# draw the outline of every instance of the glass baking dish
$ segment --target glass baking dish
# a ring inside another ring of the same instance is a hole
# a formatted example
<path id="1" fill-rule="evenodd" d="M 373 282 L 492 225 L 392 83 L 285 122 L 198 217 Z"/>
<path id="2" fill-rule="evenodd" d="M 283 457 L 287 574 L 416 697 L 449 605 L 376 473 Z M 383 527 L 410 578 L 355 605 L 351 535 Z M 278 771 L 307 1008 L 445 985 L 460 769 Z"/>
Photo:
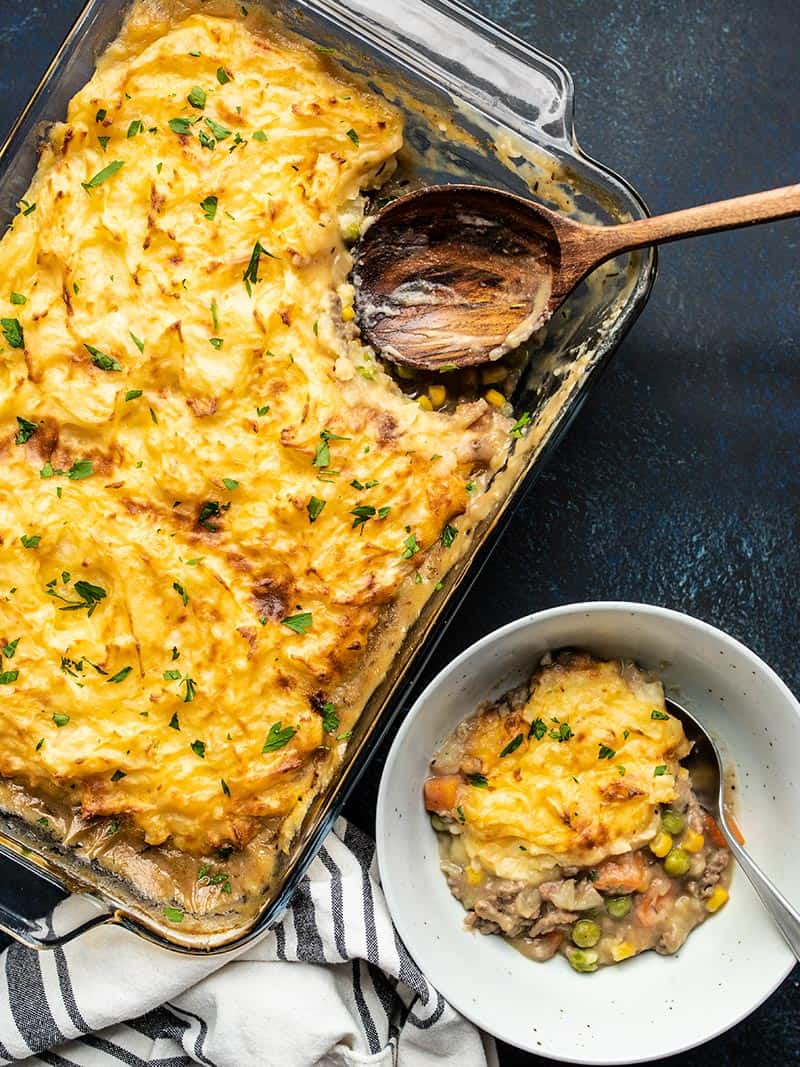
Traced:
<path id="1" fill-rule="evenodd" d="M 384 194 L 391 195 L 411 183 L 478 182 L 537 197 L 575 217 L 609 222 L 641 217 L 647 211 L 640 197 L 624 180 L 580 152 L 573 130 L 573 85 L 568 70 L 455 0 L 298 0 L 290 6 L 263 0 L 269 16 L 336 57 L 347 69 L 367 77 L 373 88 L 399 104 L 406 114 L 406 145 L 398 179 Z M 45 924 L 0 904 L 0 929 L 35 949 L 55 946 L 98 923 L 117 923 L 162 946 L 188 953 L 214 953 L 244 945 L 277 920 L 386 730 L 402 708 L 427 659 L 510 516 L 579 409 L 592 383 L 643 307 L 655 277 L 656 253 L 646 249 L 599 269 L 525 348 L 512 398 L 516 414 L 531 413 L 530 429 L 499 478 L 468 548 L 443 577 L 440 590 L 426 604 L 406 635 L 390 670 L 366 704 L 340 768 L 312 806 L 278 876 L 264 891 L 246 922 L 219 913 L 201 934 L 187 934 L 163 921 L 163 901 L 145 900 L 122 880 L 8 811 L 0 810 L 0 853 L 67 891 L 82 893 L 97 905 L 97 916 L 67 936 L 55 936 Z M 116 37 L 132 0 L 89 0 L 35 93 L 0 151 L 0 228 L 9 224 L 37 166 L 39 145 L 49 123 L 64 119 L 67 101 L 91 76 L 97 55 Z M 228 0 L 204 0 L 204 14 L 233 14 L 243 7 Z M 162 0 L 179 15 L 201 8 L 201 0 Z"/>

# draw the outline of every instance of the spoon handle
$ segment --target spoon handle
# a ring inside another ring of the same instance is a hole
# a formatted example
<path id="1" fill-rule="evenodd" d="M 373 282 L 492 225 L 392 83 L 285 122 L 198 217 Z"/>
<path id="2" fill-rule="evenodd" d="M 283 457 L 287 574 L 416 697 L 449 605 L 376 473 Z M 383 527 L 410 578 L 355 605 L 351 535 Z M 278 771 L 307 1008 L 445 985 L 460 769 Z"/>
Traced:
<path id="1" fill-rule="evenodd" d="M 780 892 L 750 856 L 746 849 L 739 844 L 721 818 L 719 823 L 727 840 L 728 845 L 739 865 L 745 873 L 765 908 L 769 913 L 780 930 L 794 955 L 800 962 L 800 914 Z"/>
<path id="2" fill-rule="evenodd" d="M 597 241 L 605 258 L 630 250 L 712 232 L 758 224 L 800 215 L 800 184 L 788 186 L 694 207 L 657 216 L 611 226 L 584 228 L 591 231 L 591 242 Z"/>

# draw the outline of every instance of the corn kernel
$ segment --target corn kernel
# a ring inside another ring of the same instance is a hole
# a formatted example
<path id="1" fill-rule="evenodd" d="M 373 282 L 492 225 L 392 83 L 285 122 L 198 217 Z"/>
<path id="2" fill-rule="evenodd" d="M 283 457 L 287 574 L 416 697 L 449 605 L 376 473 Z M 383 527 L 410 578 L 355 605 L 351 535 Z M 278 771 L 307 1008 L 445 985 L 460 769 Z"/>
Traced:
<path id="1" fill-rule="evenodd" d="M 704 846 L 705 840 L 704 835 L 696 832 L 691 829 L 687 829 L 681 842 L 681 847 L 686 851 L 690 853 L 696 853 L 701 851 Z"/>
<path id="2" fill-rule="evenodd" d="M 620 941 L 613 945 L 611 949 L 611 954 L 614 961 L 619 962 L 635 955 L 635 947 L 628 942 L 624 941 Z"/>
<path id="3" fill-rule="evenodd" d="M 485 398 L 488 403 L 496 408 L 502 408 L 506 402 L 506 398 L 498 391 L 494 389 L 490 389 L 485 393 Z"/>
<path id="4" fill-rule="evenodd" d="M 662 858 L 666 856 L 672 848 L 673 840 L 670 834 L 662 831 L 657 834 L 650 844 L 650 849 L 657 857 Z"/>
<path id="5" fill-rule="evenodd" d="M 445 403 L 447 396 L 447 389 L 442 385 L 431 385 L 428 390 L 428 395 L 432 403 L 435 408 L 441 407 Z"/>
<path id="6" fill-rule="evenodd" d="M 430 399 L 427 395 L 421 395 L 417 400 L 418 405 L 425 411 L 433 411 L 433 405 Z"/>
<path id="7" fill-rule="evenodd" d="M 342 308 L 341 317 L 342 321 L 347 322 L 352 321 L 355 317 L 355 312 L 353 306 L 346 306 Z"/>
<path id="8" fill-rule="evenodd" d="M 476 886 L 482 883 L 483 879 L 483 874 L 481 870 L 473 868 L 472 865 L 465 870 L 466 881 L 471 885 Z"/>
<path id="9" fill-rule="evenodd" d="M 505 367 L 501 366 L 490 366 L 482 369 L 481 374 L 481 379 L 484 384 L 494 384 L 503 381 L 507 375 L 507 371 Z"/>
<path id="10" fill-rule="evenodd" d="M 727 901 L 729 897 L 727 890 L 720 886 L 716 886 L 711 895 L 707 900 L 705 906 L 707 911 L 711 913 L 717 912 Z"/>

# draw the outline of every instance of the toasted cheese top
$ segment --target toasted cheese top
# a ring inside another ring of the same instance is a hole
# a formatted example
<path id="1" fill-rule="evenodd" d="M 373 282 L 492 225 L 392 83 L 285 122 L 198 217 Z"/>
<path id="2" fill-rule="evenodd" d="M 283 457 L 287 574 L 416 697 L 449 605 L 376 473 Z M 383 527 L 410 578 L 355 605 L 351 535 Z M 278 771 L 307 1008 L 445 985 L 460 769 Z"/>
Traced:
<path id="1" fill-rule="evenodd" d="M 361 215 L 360 191 L 388 174 L 403 137 L 400 115 L 322 54 L 237 19 L 195 15 L 171 24 L 140 5 L 45 144 L 36 177 L 0 247 L 0 647 L 0 775 L 78 807 L 84 816 L 122 816 L 150 842 L 198 852 L 224 843 L 245 844 L 264 824 L 303 809 L 344 746 L 354 713 L 342 696 L 346 681 L 368 667 L 370 633 L 387 614 L 402 584 L 420 581 L 419 568 L 451 520 L 469 508 L 468 483 L 502 460 L 508 445 L 507 420 L 480 401 L 447 414 L 424 410 L 402 392 L 356 339 L 346 238 Z"/>
<path id="2" fill-rule="evenodd" d="M 680 722 L 666 713 L 662 684 L 646 680 L 636 669 L 613 661 L 601 662 L 586 656 L 573 656 L 545 667 L 534 676 L 530 698 L 518 711 L 503 715 L 495 706 L 471 721 L 463 734 L 462 766 L 481 767 L 458 792 L 464 820 L 463 840 L 469 855 L 501 877 L 527 877 L 532 871 L 557 864 L 585 866 L 643 845 L 658 829 L 658 805 L 675 799 L 676 776 L 684 773 L 677 762 L 689 750 Z"/>

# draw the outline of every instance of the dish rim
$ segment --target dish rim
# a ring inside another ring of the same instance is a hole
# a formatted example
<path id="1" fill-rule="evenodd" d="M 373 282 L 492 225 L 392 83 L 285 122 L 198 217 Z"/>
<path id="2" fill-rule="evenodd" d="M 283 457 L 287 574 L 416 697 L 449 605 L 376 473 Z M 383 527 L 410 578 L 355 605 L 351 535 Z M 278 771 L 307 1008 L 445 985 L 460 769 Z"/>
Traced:
<path id="1" fill-rule="evenodd" d="M 564 616 L 608 612 L 621 615 L 630 614 L 673 619 L 688 623 L 734 649 L 776 684 L 800 721 L 800 701 L 773 668 L 741 641 L 715 626 L 687 613 L 661 606 L 630 601 L 601 600 L 576 602 L 543 609 L 515 619 L 490 632 L 471 644 L 437 674 L 419 695 L 398 729 L 382 769 L 376 812 L 376 855 L 380 880 L 392 920 L 397 928 L 395 916 L 399 911 L 390 878 L 386 880 L 386 836 L 383 831 L 389 820 L 388 783 L 395 760 L 432 694 L 444 680 L 467 666 L 472 656 L 511 634 L 536 622 L 544 622 Z M 752 1014 L 787 980 L 797 962 L 787 944 L 781 941 L 785 961 L 783 973 L 749 1008 L 726 1025 L 718 1027 L 703 1037 L 670 1050 L 669 1056 L 678 1055 L 699 1047 L 730 1030 Z M 627 1065 L 655 1062 L 652 1055 L 591 1060 L 551 1053 L 541 1046 L 533 1047 L 518 1045 L 527 1052 L 560 1062 L 583 1065 L 600 1064 L 604 1067 L 623 1067 Z M 506 1034 L 499 1033 L 469 1005 L 458 1003 L 440 990 L 449 1003 L 464 1016 L 498 1039 L 512 1043 Z"/>

